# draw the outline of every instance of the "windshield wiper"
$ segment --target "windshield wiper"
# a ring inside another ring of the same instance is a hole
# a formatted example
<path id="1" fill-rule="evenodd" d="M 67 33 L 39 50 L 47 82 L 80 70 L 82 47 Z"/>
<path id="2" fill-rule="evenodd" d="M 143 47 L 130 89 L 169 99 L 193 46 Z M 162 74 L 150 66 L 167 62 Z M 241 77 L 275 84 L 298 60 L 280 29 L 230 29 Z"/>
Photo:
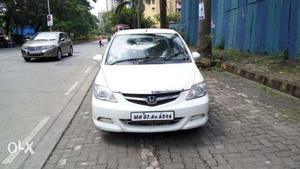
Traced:
<path id="1" fill-rule="evenodd" d="M 186 53 L 185 51 L 182 51 L 178 52 L 170 56 L 166 57 L 151 58 L 147 57 L 143 60 L 142 59 L 142 63 L 166 63 L 164 62 L 169 61 L 173 58 L 181 54 Z M 182 58 L 179 60 L 188 60 L 188 57 L 184 57 L 186 58 Z"/>
<path id="2" fill-rule="evenodd" d="M 131 58 L 129 59 L 119 60 L 112 63 L 109 65 L 114 65 L 120 63 L 125 62 L 138 61 L 146 59 L 144 58 Z"/>
<path id="3" fill-rule="evenodd" d="M 181 54 L 187 53 L 184 51 L 180 51 L 172 55 L 165 58 L 164 61 L 169 61 L 173 58 Z M 185 58 L 181 58 L 184 60 L 188 59 L 186 56 Z"/>

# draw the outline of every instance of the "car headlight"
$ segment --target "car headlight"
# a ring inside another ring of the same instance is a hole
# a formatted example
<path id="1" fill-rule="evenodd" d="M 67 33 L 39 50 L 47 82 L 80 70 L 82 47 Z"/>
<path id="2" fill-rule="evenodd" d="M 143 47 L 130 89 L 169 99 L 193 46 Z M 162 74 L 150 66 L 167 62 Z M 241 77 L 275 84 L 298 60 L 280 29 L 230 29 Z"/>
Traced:
<path id="1" fill-rule="evenodd" d="M 24 46 L 24 45 L 20 48 L 23 50 L 27 50 L 27 46 Z"/>
<path id="2" fill-rule="evenodd" d="M 47 49 L 51 49 L 55 47 L 55 45 L 46 45 L 48 46 L 44 46 L 40 49 L 44 50 Z"/>
<path id="3" fill-rule="evenodd" d="M 95 84 L 94 86 L 94 90 L 93 93 L 96 98 L 100 100 L 108 101 L 113 102 L 117 102 L 117 100 L 112 91 L 109 89 L 105 87 L 98 85 Z"/>
<path id="4" fill-rule="evenodd" d="M 192 85 L 191 89 L 190 89 L 188 94 L 186 100 L 190 100 L 202 97 L 206 95 L 207 93 L 207 86 L 205 82 L 199 82 L 201 83 L 197 83 L 193 85 Z"/>

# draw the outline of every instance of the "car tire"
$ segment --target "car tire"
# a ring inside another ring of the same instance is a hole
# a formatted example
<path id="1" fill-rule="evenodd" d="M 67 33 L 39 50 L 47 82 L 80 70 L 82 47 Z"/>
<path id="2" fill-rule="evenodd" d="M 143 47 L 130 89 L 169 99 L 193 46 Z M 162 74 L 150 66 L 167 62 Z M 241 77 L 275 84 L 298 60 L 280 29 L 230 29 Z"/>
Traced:
<path id="1" fill-rule="evenodd" d="M 62 59 L 62 53 L 61 49 L 58 49 L 57 54 L 57 59 L 58 61 Z"/>
<path id="2" fill-rule="evenodd" d="M 69 51 L 68 56 L 73 56 L 73 48 L 74 47 L 70 46 L 70 50 Z"/>
<path id="3" fill-rule="evenodd" d="M 31 58 L 24 58 L 25 62 L 30 62 L 31 60 Z"/>

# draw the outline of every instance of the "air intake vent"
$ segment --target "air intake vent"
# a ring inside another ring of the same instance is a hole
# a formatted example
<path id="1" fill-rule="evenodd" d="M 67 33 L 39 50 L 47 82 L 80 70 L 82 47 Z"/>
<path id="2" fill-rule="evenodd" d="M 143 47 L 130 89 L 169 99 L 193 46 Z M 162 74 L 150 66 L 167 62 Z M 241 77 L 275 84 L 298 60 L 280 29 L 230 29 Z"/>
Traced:
<path id="1" fill-rule="evenodd" d="M 130 102 L 137 104 L 149 106 L 156 106 L 168 103 L 173 101 L 177 99 L 180 93 L 180 91 L 178 92 L 163 93 L 155 94 L 123 94 L 124 98 Z"/>

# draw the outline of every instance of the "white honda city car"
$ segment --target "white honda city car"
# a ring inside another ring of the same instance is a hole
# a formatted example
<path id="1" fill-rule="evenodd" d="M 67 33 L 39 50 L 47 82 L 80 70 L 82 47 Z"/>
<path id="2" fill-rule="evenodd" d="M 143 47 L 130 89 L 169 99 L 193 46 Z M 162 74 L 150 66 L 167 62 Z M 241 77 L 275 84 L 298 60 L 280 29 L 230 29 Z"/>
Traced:
<path id="1" fill-rule="evenodd" d="M 181 36 L 176 31 L 167 29 L 133 29 L 117 32 L 112 38 L 103 57 L 101 55 L 101 68 L 95 80 L 92 99 L 92 116 L 94 124 L 101 130 L 115 132 L 136 132 L 140 133 L 157 132 L 164 132 L 180 130 L 185 130 L 199 127 L 205 124 L 208 120 L 208 111 L 209 99 L 207 93 L 207 87 L 203 77 L 195 64 L 195 60 L 199 58 L 200 54 L 196 52 L 191 53 L 188 47 Z"/>

